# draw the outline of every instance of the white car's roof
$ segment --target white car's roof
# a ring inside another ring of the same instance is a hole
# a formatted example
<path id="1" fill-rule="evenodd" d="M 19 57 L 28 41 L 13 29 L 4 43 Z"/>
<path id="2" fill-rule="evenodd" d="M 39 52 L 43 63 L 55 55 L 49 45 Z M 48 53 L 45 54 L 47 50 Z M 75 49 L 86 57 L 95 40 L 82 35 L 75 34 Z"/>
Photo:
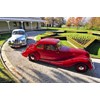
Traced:
<path id="1" fill-rule="evenodd" d="M 25 30 L 23 29 L 15 29 L 11 32 L 18 31 L 24 31 L 25 33 Z"/>

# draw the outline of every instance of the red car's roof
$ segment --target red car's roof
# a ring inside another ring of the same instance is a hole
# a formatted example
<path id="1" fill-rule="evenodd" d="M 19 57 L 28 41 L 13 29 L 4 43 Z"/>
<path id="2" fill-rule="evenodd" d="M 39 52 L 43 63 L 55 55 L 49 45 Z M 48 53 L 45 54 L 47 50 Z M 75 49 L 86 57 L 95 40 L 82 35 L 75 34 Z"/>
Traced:
<path id="1" fill-rule="evenodd" d="M 51 38 L 46 38 L 45 39 L 41 39 L 41 40 L 37 42 L 40 44 L 57 44 L 60 40 L 59 39 Z"/>

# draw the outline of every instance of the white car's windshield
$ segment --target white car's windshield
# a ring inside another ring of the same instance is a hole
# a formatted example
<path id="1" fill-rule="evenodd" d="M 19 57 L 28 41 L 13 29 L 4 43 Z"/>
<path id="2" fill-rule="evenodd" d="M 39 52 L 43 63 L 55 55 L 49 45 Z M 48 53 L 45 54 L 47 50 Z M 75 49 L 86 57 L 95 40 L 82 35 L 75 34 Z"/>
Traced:
<path id="1" fill-rule="evenodd" d="M 11 34 L 15 35 L 19 34 L 20 35 L 25 35 L 25 32 L 23 31 L 15 31 Z"/>

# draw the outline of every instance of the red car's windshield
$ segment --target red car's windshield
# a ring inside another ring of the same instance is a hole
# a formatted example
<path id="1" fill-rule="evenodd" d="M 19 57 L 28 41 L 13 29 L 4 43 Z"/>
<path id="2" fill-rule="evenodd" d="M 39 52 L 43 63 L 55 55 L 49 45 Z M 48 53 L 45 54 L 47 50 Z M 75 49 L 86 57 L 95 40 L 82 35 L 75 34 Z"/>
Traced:
<path id="1" fill-rule="evenodd" d="M 59 50 L 62 51 L 68 51 L 70 48 L 66 46 L 63 45 L 61 41 L 60 40 L 57 44 Z"/>

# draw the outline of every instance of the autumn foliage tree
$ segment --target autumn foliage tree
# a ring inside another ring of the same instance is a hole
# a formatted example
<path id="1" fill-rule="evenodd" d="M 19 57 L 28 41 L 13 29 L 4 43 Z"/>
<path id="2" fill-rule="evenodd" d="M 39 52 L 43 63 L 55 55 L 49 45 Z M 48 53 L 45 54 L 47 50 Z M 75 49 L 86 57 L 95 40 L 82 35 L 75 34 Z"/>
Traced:
<path id="1" fill-rule="evenodd" d="M 81 26 L 81 22 L 83 17 L 77 17 L 75 18 L 74 27 L 75 25 L 78 29 L 79 26 Z"/>
<path id="2" fill-rule="evenodd" d="M 69 17 L 69 18 L 66 23 L 66 24 L 68 27 L 73 26 L 74 26 L 75 22 L 75 17 Z"/>
<path id="3" fill-rule="evenodd" d="M 93 29 L 100 30 L 100 17 L 92 17 L 87 24 L 88 25 L 88 29 Z"/>
<path id="4" fill-rule="evenodd" d="M 75 27 L 81 26 L 81 22 L 83 17 L 70 17 L 67 21 L 66 25 L 70 27 L 71 26 L 77 26 Z"/>

